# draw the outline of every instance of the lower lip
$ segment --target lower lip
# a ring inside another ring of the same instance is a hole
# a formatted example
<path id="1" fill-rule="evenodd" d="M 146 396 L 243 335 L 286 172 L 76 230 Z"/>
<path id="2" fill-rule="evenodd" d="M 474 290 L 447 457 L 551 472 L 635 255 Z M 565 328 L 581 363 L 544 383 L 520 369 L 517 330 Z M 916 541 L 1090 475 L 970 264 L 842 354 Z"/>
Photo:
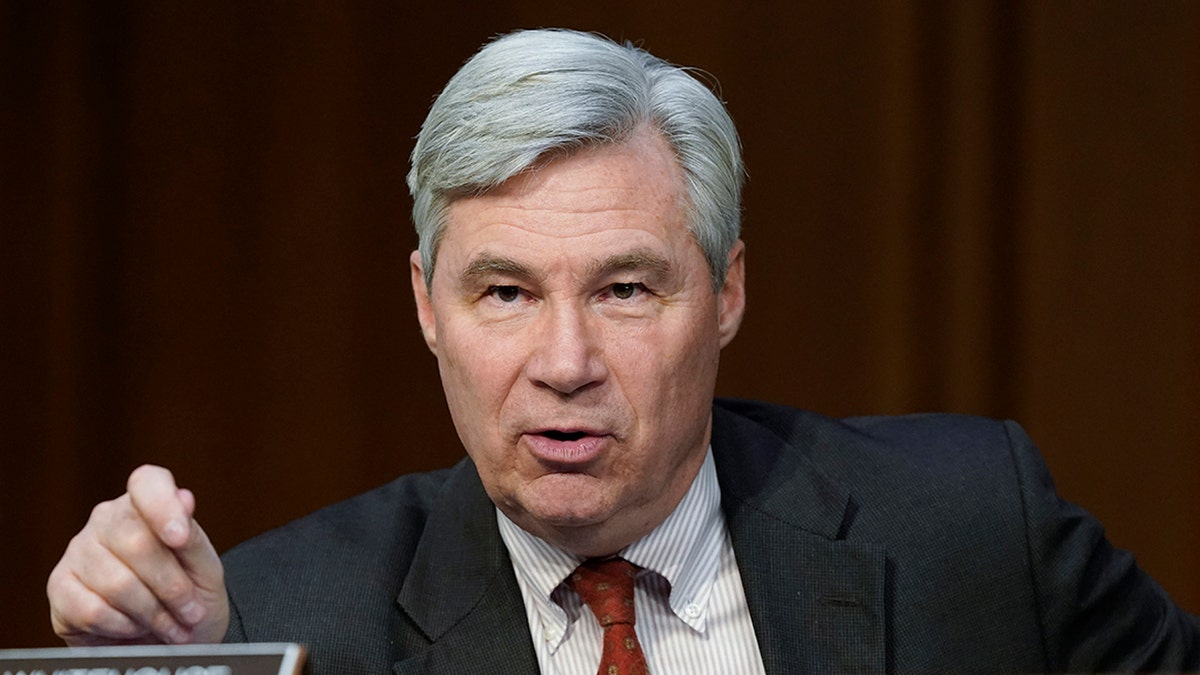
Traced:
<path id="1" fill-rule="evenodd" d="M 599 457 L 608 439 L 608 436 L 587 436 L 574 440 L 557 440 L 543 435 L 527 434 L 524 438 L 534 457 L 544 463 L 563 469 L 580 468 Z"/>

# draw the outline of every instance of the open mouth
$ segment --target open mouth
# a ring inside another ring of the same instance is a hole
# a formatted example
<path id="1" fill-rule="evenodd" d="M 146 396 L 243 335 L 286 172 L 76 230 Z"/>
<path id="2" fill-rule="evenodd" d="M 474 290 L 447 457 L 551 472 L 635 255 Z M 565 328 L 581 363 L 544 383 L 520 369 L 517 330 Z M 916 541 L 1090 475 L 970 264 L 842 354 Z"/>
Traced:
<path id="1" fill-rule="evenodd" d="M 588 435 L 584 432 L 578 431 L 545 430 L 539 434 L 557 441 L 576 441 Z"/>
<path id="2" fill-rule="evenodd" d="M 600 459 L 612 444 L 612 439 L 602 429 L 585 427 L 579 428 L 566 427 L 542 429 L 525 433 L 524 447 L 528 449 L 534 459 L 542 463 L 543 467 L 557 473 L 561 472 L 574 473 Z"/>

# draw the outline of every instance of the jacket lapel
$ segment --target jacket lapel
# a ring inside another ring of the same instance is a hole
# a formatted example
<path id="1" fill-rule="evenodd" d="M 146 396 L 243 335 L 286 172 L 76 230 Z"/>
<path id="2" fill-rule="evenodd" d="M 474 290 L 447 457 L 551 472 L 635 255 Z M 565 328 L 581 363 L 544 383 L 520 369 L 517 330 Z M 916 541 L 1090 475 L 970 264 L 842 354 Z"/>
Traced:
<path id="1" fill-rule="evenodd" d="M 767 673 L 836 672 L 881 672 L 887 667 L 886 556 L 880 547 L 843 541 L 853 515 L 853 498 L 845 487 L 825 476 L 803 450 L 822 441 L 806 427 L 774 431 L 719 407 L 714 408 L 713 447 L 722 493 L 723 506 Z"/>
<path id="2" fill-rule="evenodd" d="M 394 665 L 394 673 L 530 672 L 538 671 L 523 603 L 507 552 L 498 533 L 492 501 L 488 499 L 473 464 L 466 460 L 459 464 L 443 489 L 430 516 L 397 602 L 429 643 L 429 648 Z"/>

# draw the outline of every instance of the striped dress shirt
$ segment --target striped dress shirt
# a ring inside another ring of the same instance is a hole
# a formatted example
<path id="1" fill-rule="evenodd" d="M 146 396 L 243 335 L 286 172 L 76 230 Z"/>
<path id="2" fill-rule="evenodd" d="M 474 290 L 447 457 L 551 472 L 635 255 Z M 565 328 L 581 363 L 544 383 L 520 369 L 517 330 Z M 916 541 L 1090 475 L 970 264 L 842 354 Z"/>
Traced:
<path id="1" fill-rule="evenodd" d="M 736 561 L 720 506 L 720 490 L 710 448 L 696 479 L 672 514 L 650 533 L 628 547 L 619 555 L 642 568 L 635 585 L 636 631 L 652 674 L 755 674 L 764 672 Z M 525 531 L 497 510 L 499 530 L 512 559 L 540 669 L 544 675 L 596 675 L 601 656 L 602 630 L 589 608 L 563 581 L 583 560 Z"/>

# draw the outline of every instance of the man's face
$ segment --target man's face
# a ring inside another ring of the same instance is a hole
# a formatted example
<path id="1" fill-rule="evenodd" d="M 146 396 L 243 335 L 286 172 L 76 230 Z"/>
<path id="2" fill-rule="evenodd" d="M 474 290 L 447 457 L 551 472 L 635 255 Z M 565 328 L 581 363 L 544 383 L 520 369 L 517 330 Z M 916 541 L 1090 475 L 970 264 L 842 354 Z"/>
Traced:
<path id="1" fill-rule="evenodd" d="M 545 163 L 481 196 L 458 199 L 451 205 L 430 292 L 424 286 L 419 255 L 412 256 L 412 277 L 422 331 L 438 361 L 444 389 L 456 428 L 493 502 L 520 527 L 579 555 L 610 555 L 650 531 L 674 509 L 696 474 L 707 449 L 719 351 L 736 333 L 744 307 L 742 243 L 734 248 L 726 284 L 718 294 L 713 291 L 704 255 L 687 228 L 682 175 L 666 142 L 656 133 L 644 130 L 622 145 L 600 147 Z"/>

